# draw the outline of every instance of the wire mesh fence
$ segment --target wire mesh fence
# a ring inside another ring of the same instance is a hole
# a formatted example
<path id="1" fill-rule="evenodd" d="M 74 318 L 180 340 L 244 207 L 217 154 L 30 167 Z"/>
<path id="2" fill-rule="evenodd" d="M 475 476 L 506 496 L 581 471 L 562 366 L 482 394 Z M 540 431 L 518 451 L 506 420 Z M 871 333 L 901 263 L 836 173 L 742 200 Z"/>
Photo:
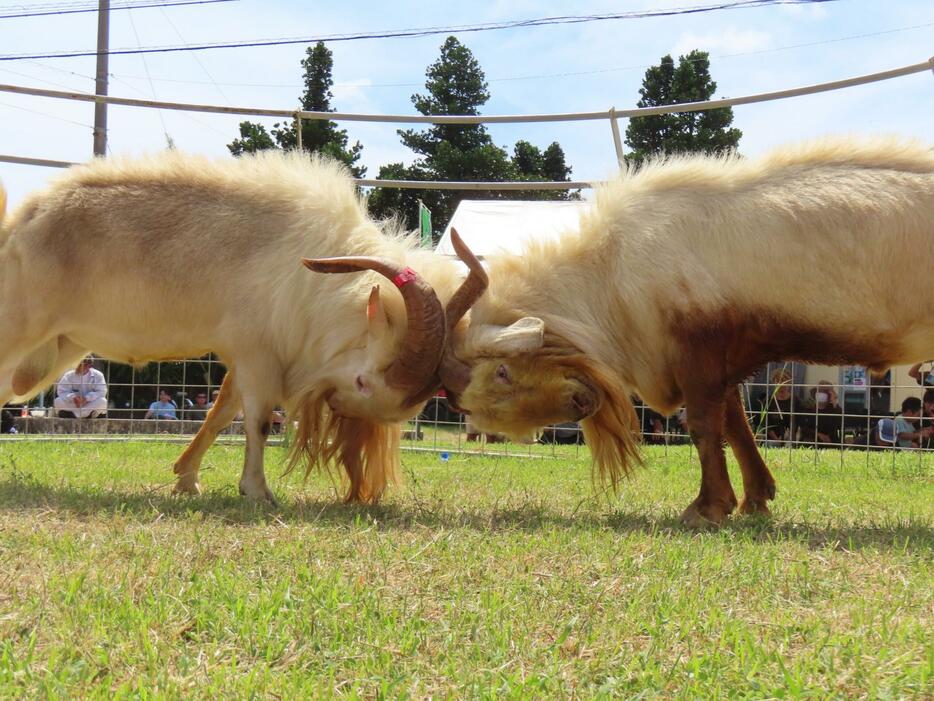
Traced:
<path id="1" fill-rule="evenodd" d="M 152 363 L 138 367 L 97 359 L 82 362 L 73 370 L 66 372 L 57 383 L 26 404 L 4 407 L 4 434 L 38 437 L 81 436 L 100 439 L 121 436 L 185 436 L 196 433 L 216 398 L 226 370 L 213 355 L 201 358 L 175 362 Z M 239 416 L 225 432 L 227 436 L 243 434 Z M 279 430 L 284 418 L 279 414 L 273 430 Z"/>
<path id="2" fill-rule="evenodd" d="M 766 366 L 741 386 L 748 420 L 757 441 L 766 451 L 799 448 L 845 450 L 934 452 L 934 369 L 930 364 L 894 369 L 879 378 L 860 367 L 825 368 L 808 372 L 803 365 L 789 363 Z M 98 359 L 84 361 L 28 404 L 4 406 L 0 440 L 108 440 L 145 439 L 188 441 L 198 430 L 216 398 L 226 370 L 213 355 L 196 359 L 135 367 Z M 577 457 L 587 448 L 580 424 L 568 423 L 549 426 L 522 442 L 478 430 L 466 417 L 451 409 L 442 394 L 431 399 L 420 414 L 403 426 L 403 449 L 437 452 L 443 461 L 453 454 L 470 453 L 541 458 Z M 671 446 L 691 443 L 687 411 L 682 408 L 670 415 L 662 415 L 633 398 L 644 445 Z M 272 444 L 286 442 L 290 418 L 279 408 L 271 416 Z M 230 442 L 244 439 L 240 415 L 223 433 L 220 440 Z"/>

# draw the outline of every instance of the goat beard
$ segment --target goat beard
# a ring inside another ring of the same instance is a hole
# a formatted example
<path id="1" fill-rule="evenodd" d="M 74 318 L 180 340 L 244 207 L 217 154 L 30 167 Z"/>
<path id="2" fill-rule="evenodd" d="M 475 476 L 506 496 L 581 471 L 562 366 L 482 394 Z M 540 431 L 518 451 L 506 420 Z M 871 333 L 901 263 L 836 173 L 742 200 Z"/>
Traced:
<path id="1" fill-rule="evenodd" d="M 287 473 L 304 461 L 306 477 L 316 468 L 331 473 L 343 466 L 345 474 L 341 477 L 349 482 L 344 498 L 345 502 L 377 504 L 388 484 L 397 482 L 400 469 L 400 451 L 401 423 L 379 423 L 365 419 L 344 417 L 332 411 L 327 404 L 327 392 L 312 391 L 298 403 L 298 427 L 290 449 Z"/>
<path id="2" fill-rule="evenodd" d="M 585 441 L 590 450 L 593 462 L 592 478 L 595 484 L 604 485 L 616 493 L 621 479 L 629 474 L 634 466 L 642 463 L 638 447 L 640 431 L 638 418 L 628 392 L 611 369 L 599 361 L 574 350 L 570 352 L 563 346 L 558 346 L 558 353 L 563 364 L 578 376 L 587 378 L 587 384 L 600 389 L 604 399 L 596 412 L 580 421 Z"/>

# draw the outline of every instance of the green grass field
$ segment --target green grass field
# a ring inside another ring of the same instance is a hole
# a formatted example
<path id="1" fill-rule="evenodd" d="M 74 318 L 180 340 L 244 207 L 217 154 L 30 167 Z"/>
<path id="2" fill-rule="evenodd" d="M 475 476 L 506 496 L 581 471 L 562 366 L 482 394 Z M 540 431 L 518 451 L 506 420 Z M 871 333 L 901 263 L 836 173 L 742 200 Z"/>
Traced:
<path id="1" fill-rule="evenodd" d="M 646 462 L 614 497 L 594 492 L 585 452 L 549 459 L 452 456 L 446 463 L 433 453 L 403 453 L 405 480 L 377 507 L 344 507 L 327 477 L 282 476 L 284 450 L 267 451 L 267 474 L 283 505 L 277 510 L 243 501 L 236 493 L 242 449 L 216 446 L 207 456 L 201 498 L 172 498 L 170 466 L 181 446 L 152 443 L 0 442 L 0 697 L 179 698 L 441 697 L 450 698 L 934 698 L 934 456 L 772 450 L 767 456 L 780 486 L 773 519 L 735 518 L 718 530 L 697 533 L 681 529 L 676 517 L 695 495 L 700 476 L 696 455 L 686 447 L 646 450 Z"/>

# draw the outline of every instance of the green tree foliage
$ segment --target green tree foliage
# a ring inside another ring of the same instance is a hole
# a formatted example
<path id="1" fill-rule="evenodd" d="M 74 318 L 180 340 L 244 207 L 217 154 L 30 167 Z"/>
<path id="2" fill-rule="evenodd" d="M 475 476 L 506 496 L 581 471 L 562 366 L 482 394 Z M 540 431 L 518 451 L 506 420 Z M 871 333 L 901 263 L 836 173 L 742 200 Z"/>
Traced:
<path id="1" fill-rule="evenodd" d="M 356 165 L 362 154 L 362 145 L 358 142 L 349 147 L 347 130 L 338 129 L 335 122 L 328 120 L 302 120 L 302 147 L 305 151 L 323 153 L 346 164 L 356 177 L 364 177 L 366 167 Z M 333 62 L 332 53 L 321 41 L 314 46 L 306 48 L 306 56 L 302 61 L 305 89 L 301 99 L 302 109 L 306 111 L 331 112 L 335 110 L 331 106 L 333 80 L 332 76 Z M 297 145 L 296 128 L 292 123 L 275 123 L 270 133 L 262 124 L 245 121 L 240 123 L 240 138 L 227 145 L 234 156 L 273 148 L 292 149 Z"/>
<path id="2" fill-rule="evenodd" d="M 233 156 L 239 156 L 245 153 L 253 153 L 264 150 L 276 148 L 276 143 L 263 125 L 246 121 L 244 121 L 239 124 L 240 139 L 236 139 L 227 146 Z"/>
<path id="3" fill-rule="evenodd" d="M 516 172 L 513 179 L 533 181 L 569 181 L 572 168 L 567 165 L 563 150 L 558 142 L 553 142 L 543 152 L 536 146 L 525 140 L 520 140 L 515 145 L 512 158 L 512 164 Z M 510 199 L 564 200 L 580 198 L 579 191 L 557 190 L 530 190 L 528 191 L 511 191 L 502 194 Z"/>
<path id="4" fill-rule="evenodd" d="M 627 162 L 638 164 L 655 154 L 691 152 L 717 153 L 736 148 L 742 135 L 741 130 L 731 127 L 733 116 L 732 107 L 701 111 L 649 116 L 631 119 L 626 131 L 626 143 L 632 151 L 625 156 Z M 676 67 L 671 55 L 663 56 L 660 64 L 647 69 L 640 92 L 641 98 L 637 103 L 637 107 L 651 107 L 686 102 L 708 101 L 716 91 L 717 83 L 711 79 L 709 53 L 694 49 L 685 56 L 680 56 Z"/>
<path id="5" fill-rule="evenodd" d="M 461 181 L 495 181 L 556 179 L 567 180 L 570 172 L 560 145 L 554 143 L 542 154 L 538 148 L 524 141 L 517 142 L 512 159 L 505 149 L 495 145 L 484 124 L 464 125 L 441 124 L 432 126 L 426 130 L 399 130 L 401 142 L 418 155 L 413 164 L 394 163 L 381 167 L 378 177 L 382 179 Z M 412 103 L 422 115 L 477 115 L 490 96 L 484 72 L 470 50 L 454 37 L 448 37 L 442 46 L 440 58 L 426 70 L 426 94 L 412 95 Z M 402 190 L 391 188 L 377 188 L 369 196 L 370 213 L 381 218 L 400 216 L 409 229 L 417 227 L 417 200 L 421 199 L 432 211 L 433 224 L 437 231 L 444 229 L 460 199 L 526 199 L 531 198 L 566 199 L 569 195 L 564 191 L 531 192 Z"/>

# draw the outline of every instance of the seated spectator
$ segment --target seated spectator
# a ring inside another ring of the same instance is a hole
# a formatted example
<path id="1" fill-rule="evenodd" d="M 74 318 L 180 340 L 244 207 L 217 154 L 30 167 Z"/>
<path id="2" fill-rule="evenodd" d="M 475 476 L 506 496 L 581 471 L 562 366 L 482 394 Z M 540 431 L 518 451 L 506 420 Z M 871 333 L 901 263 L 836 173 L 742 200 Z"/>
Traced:
<path id="1" fill-rule="evenodd" d="M 186 408 L 186 418 L 193 420 L 203 420 L 210 408 L 208 401 L 207 390 L 200 390 L 195 395 L 194 402 L 191 406 Z"/>
<path id="2" fill-rule="evenodd" d="M 217 400 L 219 395 L 220 391 L 219 389 L 214 389 L 211 394 L 211 401 L 206 405 L 209 409 L 213 407 Z"/>
<path id="3" fill-rule="evenodd" d="M 107 387 L 103 374 L 93 367 L 93 358 L 89 356 L 80 361 L 75 370 L 66 372 L 60 379 L 57 385 L 54 406 L 58 416 L 66 418 L 103 417 L 107 412 Z"/>
<path id="4" fill-rule="evenodd" d="M 14 409 L 8 406 L 3 406 L 0 410 L 0 434 L 8 434 L 17 432 L 14 423 L 15 416 L 18 415 L 21 410 L 18 408 Z"/>
<path id="5" fill-rule="evenodd" d="M 922 366 L 933 361 L 923 361 L 912 366 L 908 371 L 909 376 L 915 379 L 918 385 L 927 387 L 930 386 L 934 386 L 934 365 L 929 370 L 923 371 Z"/>
<path id="6" fill-rule="evenodd" d="M 172 420 L 177 420 L 177 407 L 167 390 L 161 389 L 159 392 L 159 397 L 158 401 L 152 402 L 144 418 L 149 419 Z"/>
<path id="7" fill-rule="evenodd" d="M 878 420 L 876 427 L 873 430 L 873 437 L 872 444 L 881 447 L 894 447 L 897 441 L 898 437 L 894 418 L 882 418 Z"/>
<path id="8" fill-rule="evenodd" d="M 923 438 L 921 442 L 921 447 L 930 450 L 934 450 L 934 387 L 925 390 L 922 400 L 922 407 L 921 426 L 922 432 L 927 432 L 927 437 Z"/>
<path id="9" fill-rule="evenodd" d="M 880 419 L 877 426 L 877 445 L 893 445 L 903 448 L 918 448 L 922 440 L 930 437 L 932 431 L 928 429 L 920 429 L 919 426 L 922 408 L 922 402 L 918 397 L 909 396 L 902 403 L 902 412 L 893 419 Z"/>
<path id="10" fill-rule="evenodd" d="M 842 410 L 838 402 L 836 390 L 832 384 L 825 380 L 821 380 L 816 387 L 810 390 L 810 402 L 799 415 L 797 419 L 800 429 L 800 441 L 817 445 L 839 445 L 842 420 Z"/>

